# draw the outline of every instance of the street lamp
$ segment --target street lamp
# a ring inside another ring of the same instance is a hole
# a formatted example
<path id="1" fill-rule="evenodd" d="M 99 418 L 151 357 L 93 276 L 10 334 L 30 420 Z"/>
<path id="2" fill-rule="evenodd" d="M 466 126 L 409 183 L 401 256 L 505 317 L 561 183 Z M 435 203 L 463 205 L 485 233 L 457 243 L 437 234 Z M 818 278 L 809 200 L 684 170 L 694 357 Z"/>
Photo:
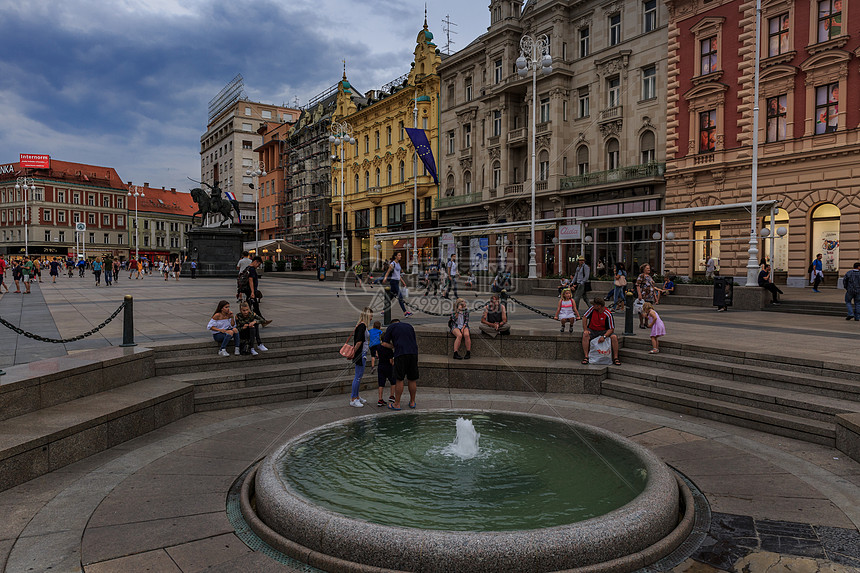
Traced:
<path id="1" fill-rule="evenodd" d="M 537 277 L 536 248 L 535 242 L 536 178 L 536 116 L 537 112 L 536 83 L 538 67 L 544 75 L 552 73 L 552 58 L 549 52 L 549 38 L 543 34 L 536 39 L 524 34 L 520 42 L 521 55 L 516 61 L 517 74 L 524 79 L 531 70 L 533 80 L 532 91 L 531 154 L 531 220 L 530 231 L 531 241 L 528 278 L 532 279 Z"/>
<path id="2" fill-rule="evenodd" d="M 135 260 L 139 260 L 139 235 L 138 212 L 138 197 L 145 197 L 145 194 L 140 190 L 138 186 L 129 185 L 129 190 L 127 194 L 129 197 L 133 196 L 135 200 Z"/>
<path id="3" fill-rule="evenodd" d="M 345 251 L 345 217 L 344 213 L 345 203 L 345 172 L 345 145 L 341 144 L 349 143 L 356 144 L 357 140 L 351 137 L 352 129 L 350 125 L 346 122 L 335 122 L 333 121 L 330 128 L 332 133 L 329 137 L 329 141 L 332 145 L 340 150 L 341 176 L 340 184 L 341 210 L 340 227 L 341 235 L 340 258 L 339 257 L 340 271 L 346 272 Z"/>
<path id="4" fill-rule="evenodd" d="M 760 32 L 762 5 L 761 0 L 756 0 L 755 37 L 754 72 L 754 80 L 752 138 L 751 193 L 751 226 L 749 246 L 749 259 L 747 265 L 747 287 L 758 287 L 758 273 L 759 265 L 758 261 L 757 234 L 757 189 L 758 167 L 758 136 L 759 106 L 761 31 Z"/>
<path id="5" fill-rule="evenodd" d="M 246 170 L 246 175 L 251 176 L 255 179 L 255 184 L 254 188 L 255 192 L 255 249 L 257 249 L 259 245 L 259 208 L 258 204 L 259 196 L 259 177 L 267 175 L 263 161 L 253 161 L 250 169 Z"/>
<path id="6" fill-rule="evenodd" d="M 17 192 L 23 189 L 24 193 L 24 216 L 25 238 L 25 256 L 29 257 L 28 240 L 28 222 L 29 218 L 28 205 L 28 199 L 29 189 L 31 188 L 35 189 L 34 182 L 34 178 L 24 176 L 22 177 L 17 177 L 15 188 Z"/>

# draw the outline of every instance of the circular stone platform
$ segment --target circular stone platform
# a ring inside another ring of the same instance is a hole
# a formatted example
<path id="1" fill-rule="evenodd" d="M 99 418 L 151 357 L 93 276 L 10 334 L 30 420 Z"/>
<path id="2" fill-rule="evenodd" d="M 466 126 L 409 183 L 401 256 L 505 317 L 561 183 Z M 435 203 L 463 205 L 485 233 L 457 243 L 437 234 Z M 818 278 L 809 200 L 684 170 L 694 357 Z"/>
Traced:
<path id="1" fill-rule="evenodd" d="M 454 532 L 381 525 L 326 510 L 294 492 L 281 475 L 280 465 L 287 450 L 296 442 L 319 430 L 315 429 L 289 440 L 260 463 L 253 479 L 246 480 L 243 490 L 243 512 L 252 529 L 266 541 L 290 556 L 327 571 L 405 571 L 419 573 L 455 570 L 470 573 L 550 572 L 588 567 L 588 571 L 631 571 L 658 560 L 684 541 L 692 520 L 688 512 L 681 521 L 680 512 L 693 504 L 680 503 L 679 483 L 669 468 L 652 453 L 631 441 L 602 429 L 556 418 L 541 417 L 576 427 L 583 432 L 613 441 L 639 458 L 647 471 L 647 481 L 643 492 L 631 502 L 602 516 L 570 524 L 536 530 L 492 532 Z M 399 415 L 422 415 L 418 413 L 403 413 Z M 327 428 L 343 422 L 322 426 Z M 684 493 L 684 502 L 690 498 Z"/>

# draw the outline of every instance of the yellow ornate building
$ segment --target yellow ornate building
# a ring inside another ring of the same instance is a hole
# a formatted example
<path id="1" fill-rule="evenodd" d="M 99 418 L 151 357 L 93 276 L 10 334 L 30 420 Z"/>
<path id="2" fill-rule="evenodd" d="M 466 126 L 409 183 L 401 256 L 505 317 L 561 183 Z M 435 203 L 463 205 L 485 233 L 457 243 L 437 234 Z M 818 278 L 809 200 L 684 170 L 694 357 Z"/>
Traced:
<path id="1" fill-rule="evenodd" d="M 418 245 L 420 261 L 425 264 L 433 254 L 438 235 L 436 218 L 433 212 L 438 194 L 438 187 L 419 158 L 417 162 L 417 201 L 413 202 L 415 191 L 415 152 L 406 130 L 416 124 L 414 111 L 417 107 L 417 127 L 425 130 L 439 170 L 439 120 L 440 79 L 437 71 L 442 58 L 425 21 L 424 28 L 418 33 L 411 72 L 385 85 L 381 90 L 367 92 L 364 97 L 355 92 L 345 75 L 338 85 L 337 107 L 333 117 L 333 125 L 347 123 L 356 144 L 331 145 L 332 156 L 337 158 L 331 166 L 333 238 L 339 241 L 341 220 L 345 220 L 346 266 L 362 261 L 366 267 L 375 268 L 379 262 L 397 251 L 404 252 L 403 265 L 412 259 L 412 248 L 406 253 L 406 244 L 412 242 L 414 221 L 418 221 Z M 345 158 L 344 165 L 340 163 L 341 152 Z"/>

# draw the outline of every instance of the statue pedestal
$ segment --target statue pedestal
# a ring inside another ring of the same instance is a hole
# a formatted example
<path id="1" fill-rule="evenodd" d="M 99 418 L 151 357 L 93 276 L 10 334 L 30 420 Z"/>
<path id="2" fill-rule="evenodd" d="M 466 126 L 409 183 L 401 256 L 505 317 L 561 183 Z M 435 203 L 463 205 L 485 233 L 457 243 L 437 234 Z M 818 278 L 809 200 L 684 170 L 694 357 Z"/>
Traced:
<path id="1" fill-rule="evenodd" d="M 236 265 L 241 257 L 243 242 L 243 233 L 239 228 L 193 227 L 187 234 L 189 241 L 189 260 L 183 267 L 183 273 L 190 275 L 190 260 L 197 260 L 197 277 L 226 277 L 235 278 L 237 274 Z"/>

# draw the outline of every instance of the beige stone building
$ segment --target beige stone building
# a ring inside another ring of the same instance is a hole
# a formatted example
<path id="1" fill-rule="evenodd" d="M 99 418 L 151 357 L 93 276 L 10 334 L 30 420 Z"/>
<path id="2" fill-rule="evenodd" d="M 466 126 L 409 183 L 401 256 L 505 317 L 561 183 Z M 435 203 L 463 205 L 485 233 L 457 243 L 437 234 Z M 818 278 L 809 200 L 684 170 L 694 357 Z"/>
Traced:
<path id="1" fill-rule="evenodd" d="M 586 222 L 588 217 L 631 214 L 663 208 L 664 189 L 667 14 L 663 3 L 652 0 L 585 1 L 581 2 L 491 0 L 489 30 L 462 50 L 441 61 L 441 196 L 437 209 L 441 226 L 453 229 L 453 240 L 461 245 L 473 244 L 476 238 L 488 246 L 489 263 L 503 259 L 519 273 L 527 272 L 531 205 L 531 177 L 532 73 L 522 79 L 515 70 L 522 36 L 548 37 L 553 72 L 537 76 L 536 159 L 536 234 L 538 275 L 570 271 L 583 247 L 590 260 L 601 260 L 608 267 L 621 260 L 629 267 L 659 259 L 658 246 L 649 240 L 656 227 L 593 222 L 582 236 L 592 237 L 587 245 L 566 235 L 556 244 L 560 224 Z M 498 247 L 510 243 L 503 255 Z"/>
<path id="2" fill-rule="evenodd" d="M 833 286 L 860 256 L 860 202 L 857 159 L 860 149 L 860 81 L 857 62 L 860 40 L 852 31 L 860 24 L 860 12 L 853 3 L 777 0 L 763 2 L 758 126 L 753 123 L 754 94 L 755 6 L 754 0 L 724 0 L 703 3 L 697 0 L 673 0 L 666 3 L 669 11 L 669 74 L 666 206 L 681 209 L 750 201 L 752 189 L 752 137 L 758 135 L 758 200 L 779 202 L 773 227 L 785 235 L 758 241 L 756 257 L 773 262 L 775 282 L 798 286 L 809 284 L 807 270 L 814 255 L 822 253 L 826 285 Z M 693 222 L 669 226 L 677 238 L 667 246 L 667 263 L 680 274 L 702 273 L 709 257 L 719 258 L 722 275 L 746 277 L 751 223 L 750 214 L 700 217 Z M 757 231 L 770 226 L 770 210 L 757 217 Z"/>

